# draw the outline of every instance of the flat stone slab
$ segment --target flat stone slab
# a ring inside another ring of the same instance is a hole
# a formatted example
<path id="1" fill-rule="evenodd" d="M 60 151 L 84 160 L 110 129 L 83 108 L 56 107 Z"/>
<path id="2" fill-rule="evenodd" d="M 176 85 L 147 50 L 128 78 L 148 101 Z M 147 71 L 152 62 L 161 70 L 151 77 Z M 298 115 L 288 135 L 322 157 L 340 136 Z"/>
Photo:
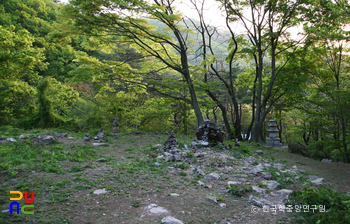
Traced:
<path id="1" fill-rule="evenodd" d="M 168 224 L 184 224 L 183 222 L 171 216 L 168 216 L 164 218 L 161 220 L 161 223 Z"/>
<path id="2" fill-rule="evenodd" d="M 253 191 L 260 194 L 264 194 L 266 191 L 266 190 L 257 186 L 252 186 Z"/>
<path id="3" fill-rule="evenodd" d="M 98 195 L 107 193 L 109 192 L 105 190 L 107 189 L 100 189 L 96 190 L 92 193 Z"/>
<path id="4" fill-rule="evenodd" d="M 166 209 L 155 204 L 151 204 L 147 206 L 144 209 L 144 210 L 143 214 L 148 215 L 165 216 L 170 214 L 170 212 Z"/>
<path id="5" fill-rule="evenodd" d="M 251 202 L 251 203 L 256 205 L 260 207 L 263 207 L 265 204 L 265 206 L 269 206 L 269 207 L 273 206 L 273 203 L 265 199 L 256 197 L 256 196 L 251 195 L 249 198 L 249 202 Z"/>
<path id="6" fill-rule="evenodd" d="M 242 182 L 228 181 L 227 185 L 230 185 L 228 186 L 233 185 L 240 185 L 241 183 Z"/>
<path id="7" fill-rule="evenodd" d="M 176 193 L 171 193 L 170 196 L 178 197 L 180 195 Z"/>
<path id="8" fill-rule="evenodd" d="M 292 190 L 286 189 L 282 189 L 278 191 L 276 191 L 277 194 L 288 195 L 292 193 L 294 191 Z"/>
<path id="9" fill-rule="evenodd" d="M 205 176 L 204 178 L 207 179 L 212 180 L 216 180 L 220 179 L 220 176 L 216 173 L 212 172 L 214 173 L 211 173 Z"/>
<path id="10" fill-rule="evenodd" d="M 93 146 L 99 146 L 106 145 L 106 143 L 92 143 Z"/>
<path id="11" fill-rule="evenodd" d="M 310 181 L 313 183 L 317 185 L 322 185 L 323 183 L 324 178 L 317 178 L 317 179 Z"/>

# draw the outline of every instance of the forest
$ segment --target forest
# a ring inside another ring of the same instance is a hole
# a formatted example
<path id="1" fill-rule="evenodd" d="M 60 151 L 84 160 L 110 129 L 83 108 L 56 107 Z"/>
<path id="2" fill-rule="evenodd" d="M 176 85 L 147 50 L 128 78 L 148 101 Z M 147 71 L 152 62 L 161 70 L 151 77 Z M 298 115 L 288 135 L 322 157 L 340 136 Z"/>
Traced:
<path id="1" fill-rule="evenodd" d="M 149 132 L 171 132 L 193 135 L 200 124 L 207 119 L 217 122 L 226 133 L 228 139 L 242 139 L 242 134 L 251 134 L 251 142 L 266 141 L 269 119 L 274 118 L 277 122 L 281 143 L 293 150 L 316 159 L 330 158 L 336 161 L 350 162 L 349 134 L 350 130 L 349 36 L 350 6 L 347 0 L 231 0 L 216 0 L 226 24 L 220 26 L 209 23 L 211 14 L 206 14 L 204 1 L 190 0 L 185 2 L 198 14 L 192 17 L 180 13 L 181 3 L 174 0 L 134 1 L 112 0 L 73 0 L 60 4 L 50 0 L 3 0 L 0 4 L 0 123 L 1 129 L 14 128 L 29 130 L 39 128 L 60 128 L 73 131 L 85 132 L 103 127 L 107 130 L 111 129 L 113 116 L 118 116 L 121 134 L 132 131 Z M 239 24 L 239 33 L 236 28 Z"/>

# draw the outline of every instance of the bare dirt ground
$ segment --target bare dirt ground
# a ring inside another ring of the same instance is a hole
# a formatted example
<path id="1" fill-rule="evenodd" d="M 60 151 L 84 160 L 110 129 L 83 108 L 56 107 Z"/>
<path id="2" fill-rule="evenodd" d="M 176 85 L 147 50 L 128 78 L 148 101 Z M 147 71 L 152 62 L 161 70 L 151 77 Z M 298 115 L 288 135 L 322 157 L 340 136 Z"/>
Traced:
<path id="1" fill-rule="evenodd" d="M 91 142 L 83 143 L 82 138 L 74 140 L 60 139 L 58 144 L 63 146 L 63 150 L 68 151 L 75 145 L 83 145 L 98 151 L 98 156 L 94 159 L 83 163 L 67 161 L 62 161 L 61 165 L 66 172 L 62 174 L 32 171 L 26 172 L 20 172 L 13 178 L 7 177 L 4 173 L 0 173 L 1 197 L 0 210 L 9 209 L 9 190 L 35 190 L 35 215 L 16 214 L 11 216 L 8 211 L 3 212 L 1 223 L 70 223 L 83 224 L 104 223 L 108 224 L 115 223 L 159 223 L 164 216 L 150 215 L 145 214 L 145 206 L 156 204 L 168 210 L 170 215 L 186 223 L 207 224 L 240 223 L 290 223 L 293 218 L 290 213 L 279 211 L 275 214 L 271 212 L 252 211 L 252 206 L 248 199 L 249 195 L 262 196 L 251 192 L 240 197 L 227 192 L 227 181 L 238 181 L 247 185 L 256 185 L 263 179 L 258 176 L 251 175 L 247 172 L 254 166 L 245 161 L 245 156 L 241 159 L 234 159 L 235 150 L 222 151 L 218 149 L 204 150 L 205 156 L 192 158 L 190 163 L 167 162 L 155 158 L 158 152 L 150 149 L 156 144 L 162 144 L 168 139 L 166 135 L 142 134 L 144 135 L 129 135 L 111 136 L 104 146 L 92 147 Z M 259 163 L 280 163 L 289 169 L 294 165 L 306 171 L 305 175 L 312 174 L 324 178 L 328 182 L 343 191 L 350 191 L 350 164 L 338 163 L 323 163 L 294 154 L 290 154 L 284 149 L 275 149 L 260 147 L 263 152 L 261 156 L 254 155 Z M 216 171 L 220 176 L 220 180 L 209 180 L 196 176 L 190 166 L 195 169 L 201 168 L 206 174 Z M 287 186 L 288 189 L 294 190 L 303 188 L 303 183 L 298 181 Z M 178 143 L 190 145 L 192 137 L 178 137 Z M 106 189 L 108 193 L 97 195 L 92 193 L 98 189 Z M 208 200 L 207 196 L 214 196 L 221 199 L 218 203 Z M 214 164 L 218 159 L 227 163 L 221 167 Z M 204 182 L 208 187 L 198 185 L 198 180 Z M 101 158 L 106 158 L 107 162 L 95 162 Z M 81 170 L 73 170 L 74 166 L 84 167 Z M 154 166 L 155 161 L 161 163 L 160 167 Z M 220 207 L 219 203 L 225 203 L 227 207 Z M 180 196 L 169 196 L 175 192 Z M 181 170 L 171 168 L 178 166 Z M 248 171 L 242 167 L 249 167 Z"/>

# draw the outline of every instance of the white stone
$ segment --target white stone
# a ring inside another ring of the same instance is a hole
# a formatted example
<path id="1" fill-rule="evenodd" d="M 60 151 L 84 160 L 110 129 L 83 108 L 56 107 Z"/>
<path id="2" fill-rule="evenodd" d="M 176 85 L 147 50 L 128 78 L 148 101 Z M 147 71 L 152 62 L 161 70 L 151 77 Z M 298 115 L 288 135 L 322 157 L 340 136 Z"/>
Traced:
<path id="1" fill-rule="evenodd" d="M 310 181 L 313 183 L 317 185 L 321 185 L 324 179 L 325 178 L 317 178 L 317 179 Z"/>
<path id="2" fill-rule="evenodd" d="M 170 196 L 175 196 L 176 197 L 180 195 L 176 193 L 175 193 L 171 193 Z"/>
<path id="3" fill-rule="evenodd" d="M 201 181 L 198 181 L 199 186 L 205 186 L 205 183 Z"/>
<path id="4" fill-rule="evenodd" d="M 11 142 L 15 142 L 17 141 L 13 138 L 6 138 L 6 140 Z"/>
<path id="5" fill-rule="evenodd" d="M 217 173 L 213 172 L 214 173 L 211 173 L 207 175 L 204 177 L 205 179 L 216 180 L 220 179 L 220 177 Z"/>
<path id="6" fill-rule="evenodd" d="M 228 181 L 228 183 L 226 184 L 231 185 L 240 185 L 241 183 L 242 182 Z"/>
<path id="7" fill-rule="evenodd" d="M 257 193 L 262 194 L 266 192 L 266 190 L 257 186 L 252 186 L 253 191 Z"/>
<path id="8" fill-rule="evenodd" d="M 161 223 L 168 224 L 184 224 L 183 222 L 171 216 L 168 216 L 164 218 L 161 220 Z"/>
<path id="9" fill-rule="evenodd" d="M 105 190 L 107 189 L 100 189 L 96 190 L 92 193 L 98 195 L 100 194 L 104 194 L 108 192 L 108 191 Z"/>
<path id="10" fill-rule="evenodd" d="M 226 206 L 226 204 L 224 203 L 220 203 L 219 206 L 223 208 L 227 207 Z"/>
<path id="11" fill-rule="evenodd" d="M 105 143 L 92 143 L 93 146 L 101 146 L 107 144 Z"/>
<path id="12" fill-rule="evenodd" d="M 68 137 L 67 140 L 72 140 L 76 138 L 73 137 Z"/>
<path id="13" fill-rule="evenodd" d="M 53 143 L 55 140 L 53 136 L 45 136 L 42 140 L 41 138 L 42 143 L 46 145 Z"/>
<path id="14" fill-rule="evenodd" d="M 276 191 L 277 194 L 288 195 L 292 193 L 293 191 L 294 190 L 282 189 L 278 191 Z"/>
<path id="15" fill-rule="evenodd" d="M 164 208 L 159 206 L 155 204 L 151 204 L 147 206 L 146 206 L 144 210 L 144 214 L 151 215 L 169 215 L 170 213 L 169 211 Z"/>

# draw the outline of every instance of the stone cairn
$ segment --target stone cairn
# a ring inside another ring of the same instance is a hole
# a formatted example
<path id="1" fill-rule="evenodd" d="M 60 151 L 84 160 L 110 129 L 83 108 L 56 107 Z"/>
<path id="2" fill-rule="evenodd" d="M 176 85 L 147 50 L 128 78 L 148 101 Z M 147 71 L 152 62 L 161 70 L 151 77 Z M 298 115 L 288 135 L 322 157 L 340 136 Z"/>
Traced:
<path id="1" fill-rule="evenodd" d="M 270 122 L 269 126 L 270 128 L 266 130 L 269 132 L 269 137 L 265 140 L 267 140 L 267 146 L 280 146 L 280 138 L 277 138 L 277 134 L 278 130 L 276 127 L 277 127 L 276 121 L 272 118 L 273 119 L 269 120 Z"/>
<path id="2" fill-rule="evenodd" d="M 209 120 L 205 120 L 199 127 L 196 133 L 197 139 L 200 140 L 207 141 L 205 142 L 213 141 L 217 143 L 222 143 L 224 139 L 225 133 L 226 132 L 220 131 L 219 125 L 214 122 Z"/>
<path id="3" fill-rule="evenodd" d="M 178 151 L 178 147 L 176 138 L 174 133 L 173 131 L 169 134 L 167 142 L 165 147 L 163 147 L 163 150 L 169 152 L 173 154 L 177 151 Z"/>
<path id="4" fill-rule="evenodd" d="M 118 120 L 119 120 L 117 116 L 114 116 L 113 119 L 112 125 L 112 129 L 114 134 L 119 133 L 119 127 Z"/>

